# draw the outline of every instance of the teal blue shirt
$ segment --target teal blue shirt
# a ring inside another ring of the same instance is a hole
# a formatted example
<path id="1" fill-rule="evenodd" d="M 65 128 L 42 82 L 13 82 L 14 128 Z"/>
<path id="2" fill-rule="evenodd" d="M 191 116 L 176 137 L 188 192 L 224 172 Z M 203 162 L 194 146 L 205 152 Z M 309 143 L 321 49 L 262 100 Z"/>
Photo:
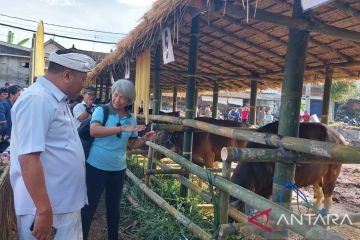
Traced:
<path id="1" fill-rule="evenodd" d="M 95 139 L 90 150 L 87 162 L 91 165 L 99 169 L 107 171 L 118 171 L 122 170 L 126 168 L 126 157 L 127 145 L 129 138 L 138 138 L 138 132 L 121 132 L 120 138 L 116 135 L 109 136 Z M 105 126 L 111 127 L 116 126 L 120 122 L 121 126 L 137 125 L 136 121 L 132 114 L 129 115 L 120 119 L 118 114 L 114 110 L 110 103 L 109 106 L 109 116 Z M 104 115 L 102 107 L 97 107 L 92 115 L 91 123 L 97 122 L 102 124 Z"/>

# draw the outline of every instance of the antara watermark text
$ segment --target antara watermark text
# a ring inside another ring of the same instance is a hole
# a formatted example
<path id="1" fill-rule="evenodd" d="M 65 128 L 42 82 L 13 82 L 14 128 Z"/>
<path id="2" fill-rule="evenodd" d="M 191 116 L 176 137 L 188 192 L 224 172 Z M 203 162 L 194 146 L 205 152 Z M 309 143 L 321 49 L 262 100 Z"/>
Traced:
<path id="1" fill-rule="evenodd" d="M 323 226 L 332 225 L 342 225 L 344 224 L 353 225 L 353 224 L 348 214 L 343 215 L 335 214 L 328 214 L 324 216 L 315 214 L 303 214 L 297 215 L 291 214 L 290 217 L 287 217 L 283 214 L 282 214 L 276 224 L 277 225 L 283 224 L 284 225 L 292 225 L 296 224 L 303 225 L 325 225 Z"/>

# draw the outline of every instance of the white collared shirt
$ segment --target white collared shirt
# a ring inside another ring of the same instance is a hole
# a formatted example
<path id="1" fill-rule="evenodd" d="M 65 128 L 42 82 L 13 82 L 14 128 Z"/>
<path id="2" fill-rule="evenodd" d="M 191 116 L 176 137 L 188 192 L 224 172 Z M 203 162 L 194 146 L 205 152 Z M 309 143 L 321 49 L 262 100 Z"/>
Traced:
<path id="1" fill-rule="evenodd" d="M 52 208 L 54 214 L 66 213 L 76 211 L 82 208 L 87 202 L 87 196 L 85 178 L 85 158 L 81 143 L 74 120 L 66 103 L 66 95 L 58 88 L 54 84 L 43 77 L 39 77 L 36 83 L 27 89 L 19 98 L 14 105 L 11 111 L 11 117 L 13 122 L 11 144 L 11 154 L 10 179 L 14 194 L 15 210 L 17 215 L 34 214 L 36 210 L 33 202 L 24 184 L 18 158 L 20 155 L 37 152 L 41 152 L 40 157 L 45 177 L 46 188 L 49 196 Z"/>
<path id="2" fill-rule="evenodd" d="M 81 101 L 83 102 L 76 104 L 74 108 L 73 109 L 73 117 L 74 115 L 75 123 L 77 128 L 81 125 L 81 121 L 79 119 L 80 115 L 86 112 L 86 105 L 85 101 Z M 91 118 L 91 115 L 89 115 L 88 118 Z M 87 119 L 82 120 L 84 121 Z"/>

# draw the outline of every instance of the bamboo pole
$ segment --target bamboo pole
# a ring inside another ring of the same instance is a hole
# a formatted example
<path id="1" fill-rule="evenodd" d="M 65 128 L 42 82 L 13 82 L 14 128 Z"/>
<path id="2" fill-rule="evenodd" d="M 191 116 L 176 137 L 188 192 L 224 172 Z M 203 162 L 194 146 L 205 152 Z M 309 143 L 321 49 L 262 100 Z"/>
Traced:
<path id="1" fill-rule="evenodd" d="M 332 78 L 333 74 L 333 69 L 328 67 L 326 69 L 325 76 L 325 80 L 323 96 L 323 100 L 322 111 L 321 122 L 325 124 L 328 124 L 329 117 L 329 113 L 331 93 Z"/>
<path id="2" fill-rule="evenodd" d="M 160 115 L 156 116 L 150 114 L 149 119 L 173 123 L 174 124 L 182 124 L 186 126 L 198 129 L 218 135 L 226 137 L 249 141 L 261 144 L 263 144 L 275 147 L 281 146 L 288 150 L 290 150 L 336 159 L 342 160 L 355 163 L 354 159 L 360 159 L 360 148 L 338 144 L 314 140 L 292 137 L 281 137 L 277 135 L 258 132 L 251 130 L 234 129 L 228 127 L 224 127 L 199 121 L 168 116 Z M 138 116 L 142 118 L 142 115 Z"/>
<path id="3" fill-rule="evenodd" d="M 199 194 L 200 197 L 204 200 L 210 203 L 212 203 L 212 198 L 208 191 L 205 190 L 199 187 L 186 178 L 180 175 L 174 175 L 175 178 L 188 188 L 195 193 Z M 229 216 L 236 221 L 242 223 L 248 222 L 248 216 L 239 211 L 235 208 L 231 206 L 229 206 Z M 168 168 L 166 165 L 159 161 L 155 162 L 160 166 L 164 168 Z"/>
<path id="4" fill-rule="evenodd" d="M 224 147 L 221 151 L 221 156 L 222 160 L 237 162 L 278 162 L 291 163 L 320 164 L 340 164 L 338 163 L 347 164 L 353 164 L 355 163 L 360 164 L 360 159 L 355 159 L 351 161 L 347 160 L 336 160 L 329 158 L 316 156 L 308 154 L 298 153 L 292 151 L 288 151 L 284 152 L 277 149 L 246 148 Z"/>
<path id="5" fill-rule="evenodd" d="M 153 163 L 152 159 L 154 154 L 154 150 L 150 148 L 149 147 L 148 154 L 147 168 L 146 172 L 147 172 L 152 170 L 154 166 L 153 167 Z M 150 175 L 148 174 L 146 174 L 145 177 L 145 183 L 147 187 L 151 187 Z"/>
<path id="6" fill-rule="evenodd" d="M 220 224 L 224 224 L 228 223 L 229 207 L 229 193 L 221 190 L 220 195 L 220 220 Z M 225 179 L 230 180 L 231 174 L 231 161 L 223 161 L 222 172 L 222 177 Z"/>
<path id="7" fill-rule="evenodd" d="M 307 49 L 310 32 L 296 29 L 297 28 L 290 28 L 284 75 L 284 79 L 282 87 L 280 114 L 280 118 L 278 130 L 278 134 L 282 136 L 288 136 L 297 137 L 299 133 L 299 117 L 303 85 Z M 274 178 L 278 180 L 286 183 L 295 181 L 295 174 L 296 164 L 291 163 L 275 162 Z M 283 189 L 281 197 L 279 191 L 284 187 L 273 181 L 272 200 L 278 203 L 282 201 L 283 206 L 290 209 L 292 193 L 292 189 Z M 309 19 L 311 12 L 307 13 L 303 13 L 301 2 L 300 0 L 294 0 L 292 17 L 300 19 Z M 287 231 L 283 231 L 284 236 L 288 235 Z"/>
<path id="8" fill-rule="evenodd" d="M 160 74 L 161 54 L 161 45 L 159 42 L 156 47 L 155 56 L 154 63 L 155 61 L 154 68 L 154 75 L 153 82 L 154 90 L 153 103 L 154 101 L 153 107 L 154 105 L 153 114 L 154 114 L 158 115 L 160 110 L 161 94 L 160 91 L 161 91 L 160 86 Z"/>
<path id="9" fill-rule="evenodd" d="M 261 211 L 267 210 L 271 208 L 270 218 L 274 220 L 278 220 L 282 215 L 289 219 L 290 219 L 292 213 L 287 209 L 256 194 L 227 180 L 213 174 L 192 163 L 183 157 L 163 147 L 158 145 L 151 142 L 146 142 L 147 145 L 152 148 L 171 158 L 172 159 L 190 172 L 196 175 L 203 180 L 207 181 L 211 178 L 214 185 L 215 186 L 223 191 L 227 191 L 230 195 L 239 199 L 250 205 L 252 207 Z M 322 228 L 318 226 L 310 226 L 307 224 L 301 224 L 295 221 L 292 225 L 288 225 L 288 228 L 299 234 L 303 236 L 307 239 L 320 239 L 324 240 L 329 239 L 333 240 L 338 239 L 344 239 L 339 236 L 333 233 L 331 233 Z"/>
<path id="10" fill-rule="evenodd" d="M 153 130 L 156 131 L 162 131 L 179 132 L 183 132 L 187 130 L 190 130 L 190 128 L 187 128 L 182 125 L 167 124 L 163 124 L 153 123 Z"/>
<path id="11" fill-rule="evenodd" d="M 248 239 L 273 239 L 280 240 L 285 239 L 283 236 L 273 230 L 273 232 L 267 232 L 261 229 L 250 223 L 233 223 L 229 224 L 221 224 L 219 228 L 219 237 L 223 239 L 230 235 L 235 235 L 233 234 L 239 233 L 246 237 Z M 280 227 L 274 224 L 271 224 L 273 228 L 280 228 Z"/>
<path id="12" fill-rule="evenodd" d="M 219 84 L 216 82 L 215 81 L 213 88 L 213 96 L 212 113 L 212 118 L 216 119 L 217 118 L 218 106 L 219 90 Z"/>
<path id="13" fill-rule="evenodd" d="M 173 112 L 176 112 L 177 110 L 177 87 L 174 83 L 173 92 L 173 104 L 172 108 Z"/>
<path id="14" fill-rule="evenodd" d="M 112 74 L 110 70 L 110 73 L 109 78 L 106 78 L 105 83 L 105 102 L 108 102 L 109 98 L 110 91 L 109 86 L 111 83 L 110 84 L 111 74 Z"/>
<path id="15" fill-rule="evenodd" d="M 192 222 L 186 217 L 169 204 L 162 198 L 157 194 L 150 189 L 139 179 L 129 170 L 127 168 L 126 173 L 126 174 L 132 181 L 132 182 L 142 190 L 148 198 L 149 198 L 161 208 L 166 211 L 171 215 L 178 221 L 186 227 L 199 238 L 201 239 L 208 240 L 212 239 L 212 236 L 208 233 Z"/>
<path id="16" fill-rule="evenodd" d="M 257 92 L 257 82 L 255 81 L 251 81 L 251 91 L 250 102 L 250 106 L 249 121 L 250 125 L 256 125 L 256 110 Z"/>
<path id="17" fill-rule="evenodd" d="M 201 15 L 197 15 L 192 19 L 191 28 L 189 48 L 189 55 L 188 70 L 189 74 L 195 74 L 197 69 L 198 37 L 200 27 L 200 23 Z M 189 75 L 187 82 L 185 112 L 185 117 L 188 119 L 194 119 L 194 114 L 196 98 L 196 78 Z M 191 162 L 192 156 L 192 150 L 193 134 L 190 130 L 184 133 L 183 148 L 183 156 Z M 180 196 L 186 198 L 188 197 L 188 193 L 187 189 L 183 186 L 181 186 L 180 191 Z"/>
<path id="18" fill-rule="evenodd" d="M 187 171 L 183 169 L 149 169 L 151 170 L 146 170 L 145 173 L 146 175 L 150 175 L 165 174 L 178 174 L 183 175 L 188 174 L 188 171 Z"/>

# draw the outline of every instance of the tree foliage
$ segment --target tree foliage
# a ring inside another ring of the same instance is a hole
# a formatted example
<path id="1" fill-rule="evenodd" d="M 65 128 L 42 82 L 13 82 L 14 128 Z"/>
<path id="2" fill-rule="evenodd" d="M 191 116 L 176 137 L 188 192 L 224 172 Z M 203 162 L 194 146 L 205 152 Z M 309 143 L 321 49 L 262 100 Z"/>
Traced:
<path id="1" fill-rule="evenodd" d="M 331 92 L 331 97 L 337 102 L 342 103 L 346 101 L 348 99 L 355 96 L 356 93 L 355 92 L 356 86 L 351 82 L 337 81 L 339 82 L 334 82 L 332 83 Z"/>

